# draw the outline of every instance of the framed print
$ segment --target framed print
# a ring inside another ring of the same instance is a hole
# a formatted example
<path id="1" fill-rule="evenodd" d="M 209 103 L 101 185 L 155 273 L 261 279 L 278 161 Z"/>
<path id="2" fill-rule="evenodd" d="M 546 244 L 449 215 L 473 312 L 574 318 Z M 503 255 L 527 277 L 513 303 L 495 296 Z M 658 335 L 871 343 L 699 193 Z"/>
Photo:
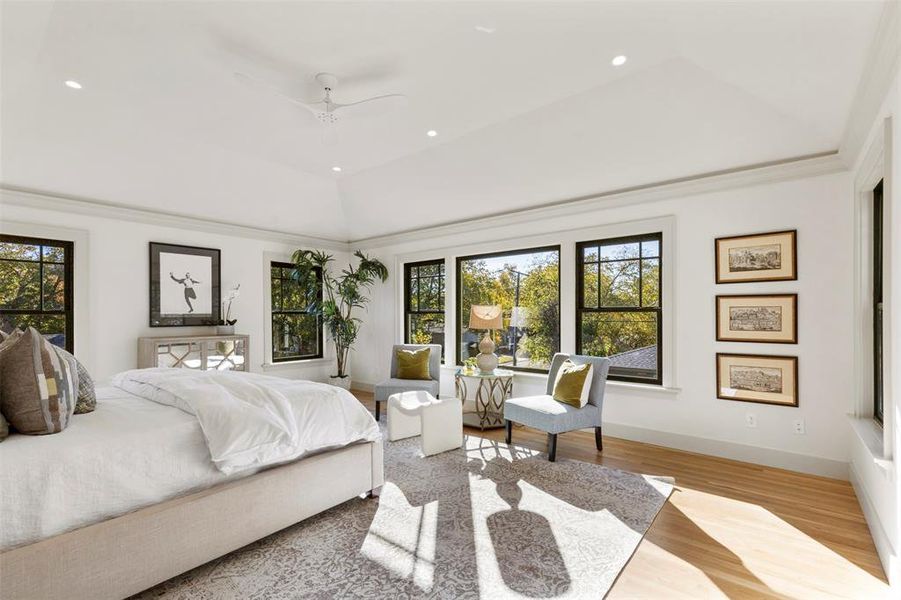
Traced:
<path id="1" fill-rule="evenodd" d="M 715 254 L 716 284 L 732 283 L 797 280 L 796 230 L 718 238 L 715 241 Z"/>
<path id="2" fill-rule="evenodd" d="M 736 341 L 796 344 L 798 339 L 797 314 L 797 294 L 759 294 L 755 295 L 716 295 L 716 341 Z"/>
<path id="3" fill-rule="evenodd" d="M 798 358 L 793 356 L 780 356 L 718 353 L 716 357 L 716 374 L 717 398 L 722 399 L 798 407 Z"/>
<path id="4" fill-rule="evenodd" d="M 151 327 L 196 326 L 217 325 L 220 319 L 220 250 L 162 243 L 150 242 L 150 316 L 149 323 Z"/>

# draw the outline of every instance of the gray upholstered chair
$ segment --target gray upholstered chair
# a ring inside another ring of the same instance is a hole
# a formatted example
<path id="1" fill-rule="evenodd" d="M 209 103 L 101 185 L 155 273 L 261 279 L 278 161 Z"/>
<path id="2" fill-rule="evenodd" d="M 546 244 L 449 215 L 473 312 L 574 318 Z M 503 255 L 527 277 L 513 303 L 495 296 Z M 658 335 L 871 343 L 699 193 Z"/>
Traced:
<path id="1" fill-rule="evenodd" d="M 410 344 L 393 345 L 391 356 L 390 378 L 376 385 L 374 389 L 375 409 L 375 419 L 379 421 L 381 408 L 380 404 L 387 401 L 388 397 L 393 394 L 408 391 L 427 391 L 437 398 L 439 397 L 441 346 L 436 344 L 421 345 Z M 426 347 L 430 348 L 429 370 L 430 380 L 413 380 L 396 378 L 397 370 L 396 349 L 410 350 L 418 350 Z"/>
<path id="2" fill-rule="evenodd" d="M 555 462 L 557 434 L 580 429 L 594 428 L 597 450 L 602 451 L 602 405 L 610 362 L 608 358 L 557 353 L 553 358 L 549 371 L 546 394 L 542 395 L 508 399 L 504 406 L 504 414 L 506 429 L 506 442 L 511 444 L 512 434 L 512 424 L 517 423 L 547 432 L 548 436 L 548 459 Z M 579 408 L 556 401 L 552 396 L 557 372 L 567 358 L 576 364 L 590 363 L 594 365 L 587 406 Z"/>

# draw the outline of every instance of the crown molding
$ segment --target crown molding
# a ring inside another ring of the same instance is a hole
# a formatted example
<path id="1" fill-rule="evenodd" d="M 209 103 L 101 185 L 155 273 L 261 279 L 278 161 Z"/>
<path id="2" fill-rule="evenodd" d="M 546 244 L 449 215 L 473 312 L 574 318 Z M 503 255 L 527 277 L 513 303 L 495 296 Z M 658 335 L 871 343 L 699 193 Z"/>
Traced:
<path id="1" fill-rule="evenodd" d="M 346 252 L 350 249 L 346 242 L 321 237 L 304 235 L 283 231 L 249 226 L 223 221 L 195 217 L 163 211 L 131 207 L 113 203 L 78 197 L 49 193 L 36 190 L 4 185 L 0 185 L 0 205 L 18 206 L 108 218 L 160 226 L 268 241 L 296 246 L 327 249 Z"/>
<path id="2" fill-rule="evenodd" d="M 847 170 L 837 150 L 712 172 L 614 190 L 598 194 L 557 201 L 530 208 L 464 220 L 452 221 L 424 228 L 401 231 L 384 235 L 358 239 L 350 242 L 351 246 L 366 249 L 378 248 L 404 242 L 433 238 L 515 224 L 613 208 L 622 206 L 661 201 L 681 196 L 692 195 L 829 174 Z"/>
<path id="3" fill-rule="evenodd" d="M 883 102 L 901 66 L 901 3 L 897 0 L 889 0 L 885 5 L 874 37 L 874 41 L 868 53 L 863 72 L 855 94 L 848 120 L 838 152 L 849 169 L 857 159 L 882 107 Z"/>

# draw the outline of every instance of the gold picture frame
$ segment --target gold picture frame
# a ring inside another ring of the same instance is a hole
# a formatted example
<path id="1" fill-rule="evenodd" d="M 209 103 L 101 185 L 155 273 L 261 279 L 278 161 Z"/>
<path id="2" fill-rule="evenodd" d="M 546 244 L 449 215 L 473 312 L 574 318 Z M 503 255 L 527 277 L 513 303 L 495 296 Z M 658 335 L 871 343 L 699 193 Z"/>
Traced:
<path id="1" fill-rule="evenodd" d="M 717 284 L 754 282 L 797 280 L 797 239 L 796 230 L 788 230 L 774 232 L 715 238 L 715 264 Z"/>
<path id="2" fill-rule="evenodd" d="M 798 360 L 797 356 L 716 353 L 716 394 L 719 399 L 795 407 L 799 406 Z"/>
<path id="3" fill-rule="evenodd" d="M 730 342 L 748 342 L 794 344 L 798 342 L 797 293 L 785 294 L 716 295 L 716 340 Z"/>

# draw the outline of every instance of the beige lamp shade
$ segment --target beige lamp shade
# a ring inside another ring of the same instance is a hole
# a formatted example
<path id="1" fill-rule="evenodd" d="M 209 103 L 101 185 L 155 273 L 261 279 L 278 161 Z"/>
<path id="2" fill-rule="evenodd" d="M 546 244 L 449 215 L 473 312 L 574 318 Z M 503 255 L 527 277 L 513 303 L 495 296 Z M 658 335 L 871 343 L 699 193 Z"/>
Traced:
<path id="1" fill-rule="evenodd" d="M 501 306 L 497 305 L 472 305 L 470 315 L 468 329 L 503 329 L 503 314 Z"/>

